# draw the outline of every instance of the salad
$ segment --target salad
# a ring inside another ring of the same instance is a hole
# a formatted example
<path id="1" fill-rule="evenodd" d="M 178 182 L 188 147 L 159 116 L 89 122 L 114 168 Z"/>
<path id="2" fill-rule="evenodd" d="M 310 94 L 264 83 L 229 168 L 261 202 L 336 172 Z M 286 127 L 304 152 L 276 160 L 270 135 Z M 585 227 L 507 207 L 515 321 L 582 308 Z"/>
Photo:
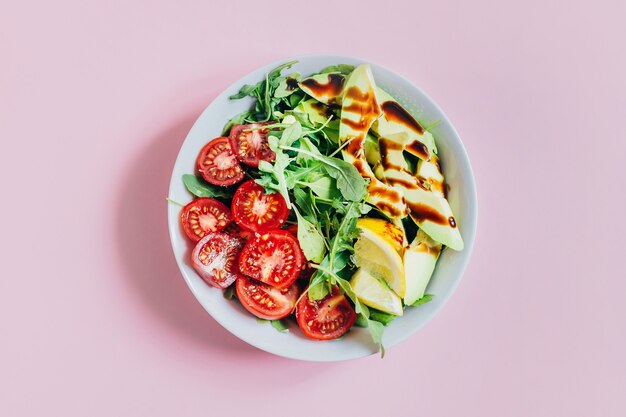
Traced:
<path id="1" fill-rule="evenodd" d="M 369 65 L 336 65 L 306 76 L 288 71 L 295 62 L 288 62 L 273 70 L 255 85 L 245 85 L 230 99 L 253 98 L 253 106 L 225 123 L 221 137 L 210 140 L 199 153 L 194 173 L 181 178 L 194 199 L 181 209 L 180 220 L 184 232 L 195 246 L 191 254 L 192 267 L 207 284 L 224 290 L 226 298 L 235 299 L 258 320 L 269 321 L 279 330 L 286 331 L 293 316 L 303 334 L 313 340 L 339 339 L 355 325 L 368 328 L 373 339 L 382 348 L 382 336 L 385 326 L 409 309 L 431 301 L 426 289 L 443 247 L 461 251 L 464 244 L 447 198 L 447 188 L 431 127 L 423 127 L 391 94 L 377 87 Z"/>

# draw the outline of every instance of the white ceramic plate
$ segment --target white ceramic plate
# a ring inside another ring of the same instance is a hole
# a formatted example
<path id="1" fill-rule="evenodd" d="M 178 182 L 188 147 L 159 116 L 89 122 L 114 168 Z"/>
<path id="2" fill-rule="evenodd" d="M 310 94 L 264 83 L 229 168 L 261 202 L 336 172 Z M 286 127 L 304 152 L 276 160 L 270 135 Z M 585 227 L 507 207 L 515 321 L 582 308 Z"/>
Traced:
<path id="1" fill-rule="evenodd" d="M 377 85 L 388 91 L 421 122 L 426 125 L 441 119 L 440 123 L 433 131 L 447 182 L 450 186 L 449 199 L 466 247 L 461 253 L 446 249 L 439 260 L 433 277 L 426 292 L 434 295 L 432 301 L 418 308 L 408 308 L 404 316 L 395 320 L 386 329 L 383 341 L 386 348 L 392 347 L 414 334 L 438 312 L 451 296 L 460 281 L 470 257 L 474 241 L 477 219 L 477 199 L 474 179 L 469 160 L 461 139 L 446 116 L 430 97 L 409 81 L 389 69 L 370 62 Z M 168 207 L 169 230 L 174 254 L 183 277 L 197 299 L 210 315 L 225 328 L 244 341 L 265 351 L 289 358 L 314 361 L 337 361 L 363 357 L 377 352 L 377 347 L 372 343 L 367 329 L 354 327 L 349 333 L 339 340 L 320 342 L 305 338 L 294 323 L 290 332 L 280 333 L 268 324 L 260 324 L 237 302 L 226 300 L 223 296 L 223 291 L 209 286 L 194 272 L 190 262 L 190 254 L 193 247 L 184 234 L 179 224 L 179 207 L 170 203 Z M 228 97 L 238 91 L 243 84 L 255 84 L 264 77 L 266 73 L 282 63 L 293 60 L 300 61 L 290 70 L 305 75 L 318 71 L 327 66 L 341 63 L 358 64 L 366 62 L 358 59 L 340 56 L 311 55 L 284 59 L 253 71 L 227 88 L 201 114 L 185 139 L 175 163 L 170 184 L 169 198 L 185 204 L 193 199 L 183 186 L 182 175 L 194 172 L 194 163 L 201 148 L 211 139 L 219 136 L 224 125 L 228 119 L 249 107 L 252 101 L 248 99 L 230 101 Z"/>

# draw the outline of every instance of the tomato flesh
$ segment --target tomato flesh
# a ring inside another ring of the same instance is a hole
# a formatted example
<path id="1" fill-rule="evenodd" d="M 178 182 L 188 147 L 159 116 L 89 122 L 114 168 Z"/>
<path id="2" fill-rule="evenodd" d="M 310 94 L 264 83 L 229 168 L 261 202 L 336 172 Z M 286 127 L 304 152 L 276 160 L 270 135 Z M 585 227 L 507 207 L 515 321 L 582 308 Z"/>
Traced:
<path id="1" fill-rule="evenodd" d="M 314 301 L 310 300 L 308 296 L 303 296 L 296 307 L 296 316 L 299 327 L 307 337 L 318 340 L 329 340 L 338 338 L 347 332 L 353 325 L 357 317 L 353 308 L 344 295 L 340 293 L 338 287 L 334 287 L 332 291 L 323 299 Z"/>
<path id="2" fill-rule="evenodd" d="M 242 276 L 236 280 L 236 288 L 237 296 L 244 308 L 257 317 L 269 320 L 274 320 L 286 317 L 291 313 L 300 294 L 300 288 L 296 283 L 284 289 L 278 289 L 271 286 Z"/>
<path id="3" fill-rule="evenodd" d="M 235 222 L 231 222 L 223 231 L 225 233 L 229 235 L 230 236 L 234 236 L 242 238 L 247 241 L 249 239 L 254 236 L 254 233 L 250 231 L 246 230 L 242 228 Z"/>
<path id="4" fill-rule="evenodd" d="M 237 190 L 234 195 L 231 208 L 234 220 L 238 225 L 247 230 L 255 232 L 263 232 L 268 230 L 277 229 L 281 227 L 287 219 L 289 212 L 284 198 L 279 193 L 265 194 L 264 188 L 252 180 L 242 184 Z"/>
<path id="5" fill-rule="evenodd" d="M 184 232 L 193 242 L 197 242 L 209 233 L 223 230 L 230 224 L 232 219 L 230 211 L 227 206 L 215 199 L 203 197 L 192 201 L 183 208 L 180 217 Z"/>
<path id="6" fill-rule="evenodd" d="M 221 186 L 228 186 L 233 185 L 241 181 L 244 177 L 244 172 L 233 152 L 228 138 L 224 137 L 220 137 L 212 140 L 203 147 L 197 159 L 197 164 L 199 172 L 205 180 L 211 184 Z"/>
<path id="7" fill-rule="evenodd" d="M 193 267 L 203 280 L 210 285 L 223 289 L 231 285 L 235 280 L 241 276 L 239 272 L 238 263 L 239 255 L 244 242 L 242 238 L 233 237 L 221 232 L 216 232 L 208 234 L 197 243 L 192 253 L 192 263 Z"/>
<path id="8" fill-rule="evenodd" d="M 249 166 L 258 167 L 260 160 L 271 162 L 275 160 L 276 154 L 270 149 L 267 138 L 268 128 L 256 129 L 269 123 L 255 123 L 244 125 L 236 125 L 231 128 L 229 139 L 233 150 L 237 158 L 243 163 Z"/>
<path id="9" fill-rule="evenodd" d="M 246 243 L 241 253 L 239 263 L 240 270 L 243 274 L 280 289 L 289 287 L 300 274 L 304 260 L 302 255 L 302 251 L 297 240 L 290 234 L 283 230 L 275 230 L 256 236 Z"/>

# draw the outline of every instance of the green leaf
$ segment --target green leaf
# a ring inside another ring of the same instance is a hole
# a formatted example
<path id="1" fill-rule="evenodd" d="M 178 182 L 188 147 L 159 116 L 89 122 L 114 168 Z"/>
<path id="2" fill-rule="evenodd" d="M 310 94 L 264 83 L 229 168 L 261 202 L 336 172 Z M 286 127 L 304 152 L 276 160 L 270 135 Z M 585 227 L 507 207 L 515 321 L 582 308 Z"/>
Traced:
<path id="1" fill-rule="evenodd" d="M 254 113 L 249 110 L 245 110 L 232 118 L 226 123 L 222 131 L 221 136 L 227 136 L 230 130 L 234 125 L 239 124 L 244 124 L 249 121 L 251 117 Z"/>
<path id="2" fill-rule="evenodd" d="M 233 95 L 229 96 L 229 99 L 233 100 L 242 98 L 248 96 L 255 96 L 255 91 L 259 86 L 260 83 L 256 83 L 258 84 L 252 85 L 247 84 L 242 87 L 241 88 L 239 92 Z"/>
<path id="3" fill-rule="evenodd" d="M 298 240 L 302 250 L 309 261 L 319 263 L 323 260 L 326 250 L 324 238 L 315 225 L 308 221 L 300 214 L 298 210 L 293 207 L 298 221 Z"/>
<path id="4" fill-rule="evenodd" d="M 311 278 L 309 284 L 308 292 L 308 296 L 310 300 L 319 300 L 323 298 L 328 294 L 329 290 L 328 286 L 326 283 L 329 277 L 321 270 L 317 270 Z M 325 258 L 322 264 L 325 262 L 327 263 L 327 259 Z"/>
<path id="5" fill-rule="evenodd" d="M 378 310 L 371 308 L 370 309 L 370 319 L 381 323 L 385 326 L 386 326 L 392 322 L 398 316 L 395 316 L 395 315 Z"/>
<path id="6" fill-rule="evenodd" d="M 368 328 L 370 332 L 373 342 L 378 345 L 382 345 L 382 338 L 384 331 L 384 325 L 381 323 L 377 321 L 370 319 L 368 319 Z"/>
<path id="7" fill-rule="evenodd" d="M 232 190 L 225 188 L 208 184 L 198 177 L 191 174 L 183 174 L 183 180 L 184 184 L 189 192 L 198 197 L 227 198 L 232 198 L 233 194 Z"/>
<path id="8" fill-rule="evenodd" d="M 324 68 L 319 72 L 322 73 L 340 73 L 344 75 L 347 75 L 351 73 L 354 69 L 354 65 L 346 64 L 340 64 L 336 65 L 330 66 Z"/>
<path id="9" fill-rule="evenodd" d="M 277 330 L 281 332 L 285 332 L 289 331 L 289 327 L 286 321 L 284 320 L 271 320 L 270 322 L 272 326 L 273 327 Z"/>
<path id="10" fill-rule="evenodd" d="M 429 294 L 425 294 L 425 295 L 410 305 L 416 307 L 425 304 L 431 301 L 433 297 L 433 295 Z"/>
<path id="11" fill-rule="evenodd" d="M 313 182 L 307 182 L 303 184 L 310 188 L 317 196 L 327 199 L 331 199 L 337 197 L 336 192 L 337 188 L 336 183 L 332 178 L 325 176 L 321 176 Z"/>
<path id="12" fill-rule="evenodd" d="M 288 126 L 283 132 L 279 142 L 279 146 L 290 146 L 296 141 L 301 138 L 302 134 L 302 127 L 300 123 L 296 121 Z"/>
<path id="13" fill-rule="evenodd" d="M 338 188 L 344 198 L 349 201 L 360 201 L 366 196 L 367 190 L 367 182 L 352 164 L 340 159 L 321 154 L 311 142 L 305 138 L 302 138 L 301 144 L 310 149 L 300 148 L 294 148 L 286 146 L 281 147 L 284 149 L 295 151 L 323 164 L 323 167 L 326 173 L 336 180 Z"/>
<path id="14" fill-rule="evenodd" d="M 232 300 L 235 296 L 235 285 L 232 285 L 225 289 L 225 290 L 223 294 L 224 298 L 230 300 Z"/>

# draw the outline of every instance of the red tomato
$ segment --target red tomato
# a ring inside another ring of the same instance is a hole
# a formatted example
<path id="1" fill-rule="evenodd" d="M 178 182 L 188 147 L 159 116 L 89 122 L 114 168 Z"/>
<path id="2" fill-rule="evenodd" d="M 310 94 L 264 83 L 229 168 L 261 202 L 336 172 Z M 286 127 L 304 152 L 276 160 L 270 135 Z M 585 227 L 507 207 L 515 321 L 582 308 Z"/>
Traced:
<path id="1" fill-rule="evenodd" d="M 295 237 L 297 238 L 298 228 L 297 224 L 293 224 L 286 226 L 283 230 L 287 231 Z"/>
<path id="2" fill-rule="evenodd" d="M 254 236 L 254 233 L 241 228 L 241 227 L 234 222 L 232 222 L 222 231 L 225 233 L 229 235 L 229 236 L 233 236 L 242 238 L 247 241 L 249 239 L 253 236 Z"/>
<path id="3" fill-rule="evenodd" d="M 229 138 L 231 146 L 237 158 L 243 163 L 249 166 L 258 167 L 260 159 L 269 162 L 274 161 L 276 155 L 269 147 L 267 137 L 268 129 L 249 130 L 269 124 L 267 123 L 255 123 L 244 125 L 236 125 L 231 128 Z"/>
<path id="4" fill-rule="evenodd" d="M 207 234 L 213 232 L 220 231 L 228 226 L 232 220 L 230 212 L 227 206 L 215 199 L 202 197 L 192 201 L 182 209 L 180 219 L 185 233 L 193 242 L 197 242 Z"/>
<path id="5" fill-rule="evenodd" d="M 280 289 L 289 287 L 300 274 L 304 260 L 297 240 L 290 234 L 283 230 L 274 230 L 254 237 L 246 243 L 240 255 L 239 264 L 241 273 L 265 283 Z"/>
<path id="6" fill-rule="evenodd" d="M 299 280 L 309 280 L 312 276 L 316 269 L 310 268 L 309 263 L 305 256 L 302 252 L 303 263 L 301 272 L 298 277 Z M 292 235 L 297 239 L 298 228 L 297 224 L 292 224 L 287 226 L 283 229 Z M 235 223 L 230 223 L 233 224 Z"/>
<path id="7" fill-rule="evenodd" d="M 206 144 L 202 149 L 198 157 L 197 162 L 198 169 L 203 178 L 208 182 L 214 185 L 223 186 L 228 186 L 233 185 L 241 181 L 244 177 L 244 171 L 235 156 L 230 145 L 229 139 L 225 137 L 221 137 L 213 140 Z"/>
<path id="8" fill-rule="evenodd" d="M 296 316 L 298 324 L 305 335 L 310 338 L 320 340 L 328 340 L 337 338 L 343 335 L 351 328 L 355 321 L 357 316 L 353 308 L 344 295 L 340 293 L 338 287 L 334 287 L 332 291 L 325 298 L 315 301 L 311 301 L 307 295 L 303 296 L 296 306 Z"/>
<path id="9" fill-rule="evenodd" d="M 242 184 L 237 190 L 234 195 L 231 208 L 234 220 L 238 225 L 247 230 L 255 232 L 263 232 L 268 230 L 277 229 L 283 225 L 289 214 L 285 200 L 279 193 L 267 194 L 262 186 L 251 180 Z"/>
<path id="10" fill-rule="evenodd" d="M 236 280 L 236 288 L 237 296 L 243 306 L 251 313 L 257 317 L 264 319 L 271 320 L 280 319 L 286 317 L 291 313 L 300 294 L 300 289 L 298 285 L 294 284 L 287 288 L 283 289 L 279 289 L 257 281 L 252 280 L 242 276 Z"/>
<path id="11" fill-rule="evenodd" d="M 244 242 L 242 238 L 232 237 L 220 232 L 216 232 L 208 234 L 197 243 L 192 253 L 192 265 L 201 278 L 210 285 L 220 288 L 225 288 L 232 284 L 240 276 L 238 265 L 238 260 L 240 252 Z"/>

